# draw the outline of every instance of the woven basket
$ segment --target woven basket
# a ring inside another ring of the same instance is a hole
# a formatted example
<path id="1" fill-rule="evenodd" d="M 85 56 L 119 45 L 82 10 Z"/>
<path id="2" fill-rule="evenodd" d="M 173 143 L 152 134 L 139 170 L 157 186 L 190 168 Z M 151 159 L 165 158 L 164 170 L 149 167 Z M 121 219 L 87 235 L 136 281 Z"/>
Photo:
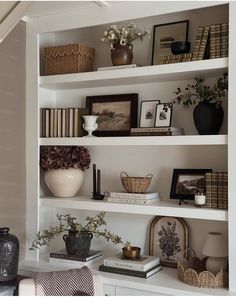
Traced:
<path id="1" fill-rule="evenodd" d="M 153 175 L 151 174 L 149 174 L 145 177 L 129 177 L 127 173 L 123 171 L 122 171 L 120 175 L 122 184 L 126 191 L 130 193 L 145 193 L 149 186 L 151 182 Z"/>
<path id="2" fill-rule="evenodd" d="M 197 287 L 208 288 L 228 288 L 228 273 L 222 269 L 215 275 L 209 271 L 206 270 L 206 262 L 207 258 L 200 260 L 196 255 L 193 249 L 189 248 L 185 250 L 189 250 L 193 253 L 193 257 L 188 259 L 184 259 L 178 262 L 178 276 L 179 280 L 186 284 Z"/>
<path id="3" fill-rule="evenodd" d="M 95 49 L 79 44 L 72 44 L 70 45 L 58 46 L 45 48 L 45 55 L 46 69 L 45 74 L 48 75 L 64 74 L 69 73 L 87 72 L 92 71 L 93 65 L 93 58 L 95 54 Z"/>

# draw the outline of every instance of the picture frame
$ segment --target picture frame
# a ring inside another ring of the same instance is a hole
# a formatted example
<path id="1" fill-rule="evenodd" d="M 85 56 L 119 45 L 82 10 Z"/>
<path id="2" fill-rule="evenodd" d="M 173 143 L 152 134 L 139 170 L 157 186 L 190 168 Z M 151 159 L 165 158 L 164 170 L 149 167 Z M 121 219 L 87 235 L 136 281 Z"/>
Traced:
<path id="1" fill-rule="evenodd" d="M 177 268 L 178 260 L 188 256 L 186 250 L 189 246 L 189 232 L 188 227 L 184 219 L 179 217 L 160 216 L 156 216 L 151 223 L 150 229 L 149 244 L 149 254 L 152 256 L 159 256 L 161 265 L 168 267 Z"/>
<path id="2" fill-rule="evenodd" d="M 172 104 L 168 103 L 161 103 L 156 105 L 155 120 L 154 126 L 157 127 L 169 127 L 171 126 L 172 114 Z"/>
<path id="3" fill-rule="evenodd" d="M 154 26 L 153 37 L 152 57 L 152 61 L 151 64 L 154 65 L 160 64 L 160 56 L 167 55 L 172 55 L 171 48 L 171 43 L 177 41 L 184 41 L 188 40 L 189 20 L 184 20 L 182 21 L 169 23 L 156 25 Z"/>
<path id="4" fill-rule="evenodd" d="M 140 111 L 139 127 L 142 128 L 149 128 L 154 127 L 155 121 L 156 105 L 160 103 L 160 101 L 158 100 L 150 100 L 148 101 L 143 101 L 141 102 Z"/>
<path id="5" fill-rule="evenodd" d="M 172 181 L 171 185 L 170 198 L 174 199 L 178 199 L 183 200 L 181 199 L 193 200 L 196 193 L 201 192 L 205 193 L 206 185 L 205 178 L 205 174 L 208 172 L 212 172 L 212 169 L 173 169 Z"/>
<path id="6" fill-rule="evenodd" d="M 130 129 L 137 127 L 137 118 L 138 98 L 138 94 L 133 93 L 131 94 L 119 94 L 109 95 L 87 96 L 86 99 L 86 106 L 89 110 L 89 114 L 94 115 L 98 115 L 99 117 L 97 121 L 98 125 L 98 129 L 92 133 L 96 136 L 128 136 L 130 133 Z"/>

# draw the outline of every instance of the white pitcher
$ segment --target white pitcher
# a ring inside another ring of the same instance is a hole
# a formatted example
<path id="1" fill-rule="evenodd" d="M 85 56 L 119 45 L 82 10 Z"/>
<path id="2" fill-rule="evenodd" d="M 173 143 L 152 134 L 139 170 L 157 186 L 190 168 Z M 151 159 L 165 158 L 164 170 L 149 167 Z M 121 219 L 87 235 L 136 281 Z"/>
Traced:
<path id="1" fill-rule="evenodd" d="M 98 125 L 96 121 L 97 121 L 98 116 L 92 115 L 84 115 L 82 116 L 84 120 L 83 127 L 88 133 L 89 134 L 83 137 L 96 137 L 91 133 L 94 131 L 98 128 Z"/>

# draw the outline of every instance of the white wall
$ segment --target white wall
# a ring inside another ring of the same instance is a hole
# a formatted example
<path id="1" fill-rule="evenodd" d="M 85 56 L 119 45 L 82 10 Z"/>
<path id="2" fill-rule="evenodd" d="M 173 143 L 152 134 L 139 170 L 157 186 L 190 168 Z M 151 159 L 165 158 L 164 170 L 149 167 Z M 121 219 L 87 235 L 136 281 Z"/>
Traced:
<path id="1" fill-rule="evenodd" d="M 25 23 L 21 22 L 15 28 L 7 38 L 0 44 L 0 136 L 0 227 L 6 226 L 10 228 L 10 232 L 16 235 L 20 241 L 20 256 L 23 256 L 25 248 L 25 215 L 26 205 L 25 200 L 26 196 L 25 185 L 26 187 L 25 172 L 25 108 L 26 110 L 25 94 Z"/>

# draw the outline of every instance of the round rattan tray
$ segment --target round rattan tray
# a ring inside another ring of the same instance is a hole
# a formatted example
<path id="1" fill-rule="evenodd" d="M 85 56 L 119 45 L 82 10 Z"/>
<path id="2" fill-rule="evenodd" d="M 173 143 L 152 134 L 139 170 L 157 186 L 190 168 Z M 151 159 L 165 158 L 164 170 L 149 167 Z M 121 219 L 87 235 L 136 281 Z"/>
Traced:
<path id="1" fill-rule="evenodd" d="M 228 273 L 222 269 L 215 275 L 209 271 L 206 270 L 206 258 L 200 260 L 196 255 L 194 250 L 188 248 L 187 251 L 191 251 L 194 256 L 188 259 L 183 259 L 178 262 L 178 276 L 179 280 L 186 284 L 197 287 L 208 288 L 228 288 Z"/>

